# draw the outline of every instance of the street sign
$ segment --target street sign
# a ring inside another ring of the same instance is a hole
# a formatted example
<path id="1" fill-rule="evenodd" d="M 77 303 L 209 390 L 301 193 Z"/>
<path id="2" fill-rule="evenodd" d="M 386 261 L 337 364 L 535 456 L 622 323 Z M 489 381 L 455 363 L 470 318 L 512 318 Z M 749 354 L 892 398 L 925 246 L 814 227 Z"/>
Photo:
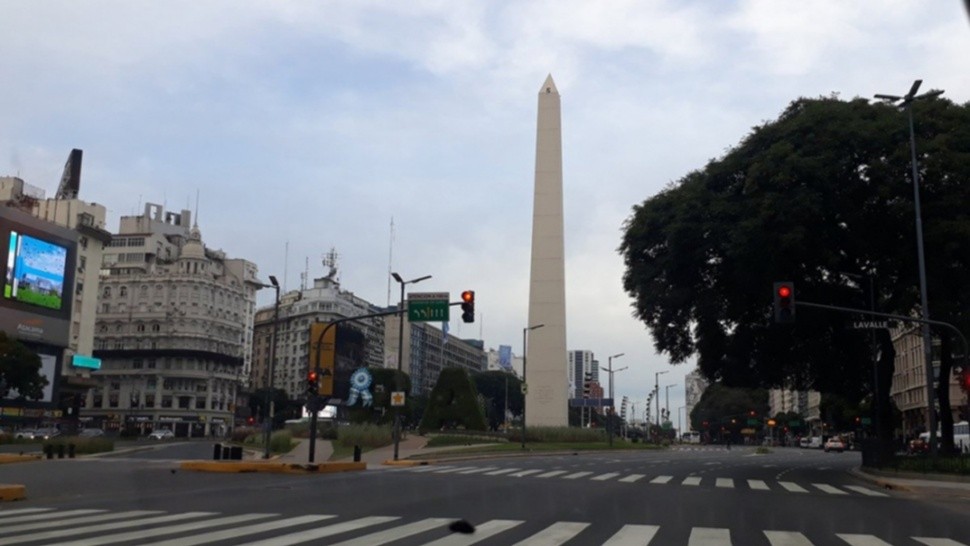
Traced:
<path id="1" fill-rule="evenodd" d="M 405 391 L 393 391 L 391 395 L 391 407 L 401 407 L 405 405 Z"/>
<path id="2" fill-rule="evenodd" d="M 759 424 L 760 422 L 758 419 L 754 418 L 750 418 L 748 419 L 747 420 L 747 425 L 751 426 L 755 426 Z"/>
<path id="3" fill-rule="evenodd" d="M 897 327 L 897 323 L 894 321 L 854 321 L 850 323 L 850 329 L 891 329 Z"/>
<path id="4" fill-rule="evenodd" d="M 449 300 L 450 296 L 448 292 L 426 292 L 422 293 L 409 293 L 407 302 L 408 320 L 411 322 L 445 322 L 449 321 Z"/>
<path id="5" fill-rule="evenodd" d="M 794 427 L 799 426 L 801 426 L 801 421 L 799 420 L 792 420 L 788 422 L 788 426 Z"/>
<path id="6" fill-rule="evenodd" d="M 871 425 L 872 421 L 870 417 L 862 417 L 861 420 L 861 424 L 866 426 Z"/>

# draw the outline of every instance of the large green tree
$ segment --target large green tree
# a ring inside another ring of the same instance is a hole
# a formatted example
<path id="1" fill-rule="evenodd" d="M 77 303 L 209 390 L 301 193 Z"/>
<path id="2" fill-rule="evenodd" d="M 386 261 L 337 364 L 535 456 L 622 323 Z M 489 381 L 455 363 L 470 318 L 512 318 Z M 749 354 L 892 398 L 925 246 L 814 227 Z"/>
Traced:
<path id="1" fill-rule="evenodd" d="M 0 330 L 0 398 L 6 398 L 15 392 L 18 399 L 37 400 L 43 395 L 43 388 L 48 384 L 48 380 L 40 374 L 42 364 L 39 356 L 15 339 Z"/>
<path id="2" fill-rule="evenodd" d="M 873 390 L 874 376 L 866 333 L 845 328 L 851 316 L 799 306 L 794 326 L 772 324 L 772 281 L 794 280 L 797 300 L 868 309 L 867 279 L 873 279 L 875 305 L 879 311 L 902 314 L 919 312 L 913 199 L 906 116 L 893 107 L 860 99 L 845 101 L 834 98 L 796 99 L 776 120 L 757 127 L 734 148 L 635 207 L 625 226 L 620 251 L 627 263 L 623 286 L 634 299 L 635 314 L 650 328 L 657 348 L 677 364 L 695 355 L 706 377 L 730 386 L 813 388 L 857 401 Z M 965 208 L 970 181 L 968 156 L 970 109 L 939 98 L 915 105 L 920 159 L 930 305 L 934 318 L 952 321 L 967 304 L 967 231 L 970 227 Z M 891 435 L 890 390 L 895 352 L 887 331 L 877 334 L 881 357 L 877 365 L 882 439 Z M 942 286 L 959 287 L 960 294 L 940 292 Z M 957 300 L 935 305 L 943 296 Z"/>
<path id="3" fill-rule="evenodd" d="M 505 422 L 505 410 L 507 406 L 511 414 L 521 414 L 524 396 L 521 391 L 521 380 L 509 373 L 501 371 L 486 371 L 472 374 L 472 378 L 479 395 L 483 398 L 486 417 L 490 428 L 495 430 Z"/>

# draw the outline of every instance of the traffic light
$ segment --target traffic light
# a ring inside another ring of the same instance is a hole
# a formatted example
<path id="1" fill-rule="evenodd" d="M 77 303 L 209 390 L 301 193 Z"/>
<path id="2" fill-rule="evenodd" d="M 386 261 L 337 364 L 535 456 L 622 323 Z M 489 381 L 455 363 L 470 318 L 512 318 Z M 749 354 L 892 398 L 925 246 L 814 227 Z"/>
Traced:
<path id="1" fill-rule="evenodd" d="M 462 302 L 461 306 L 462 310 L 462 320 L 466 323 L 473 323 L 475 318 L 475 292 L 471 290 L 467 290 L 462 292 L 461 296 Z"/>
<path id="2" fill-rule="evenodd" d="M 959 376 L 961 388 L 965 391 L 970 392 L 970 369 L 961 369 L 960 378 Z"/>
<path id="3" fill-rule="evenodd" d="M 318 373 L 314 370 L 310 370 L 307 375 L 306 386 L 306 394 L 309 398 L 317 395 L 319 387 L 318 378 Z"/>
<path id="4" fill-rule="evenodd" d="M 774 318 L 776 323 L 793 323 L 795 320 L 795 301 L 794 286 L 792 282 L 774 282 Z"/>

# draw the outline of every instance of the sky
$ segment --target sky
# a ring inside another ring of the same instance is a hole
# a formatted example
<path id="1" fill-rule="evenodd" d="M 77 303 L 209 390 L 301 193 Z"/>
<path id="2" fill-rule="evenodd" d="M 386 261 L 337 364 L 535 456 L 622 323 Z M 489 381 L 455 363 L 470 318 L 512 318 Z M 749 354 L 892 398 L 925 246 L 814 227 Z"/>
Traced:
<path id="1" fill-rule="evenodd" d="M 53 195 L 71 148 L 84 149 L 80 198 L 108 208 L 107 230 L 117 231 L 120 216 L 140 214 L 145 202 L 195 210 L 206 245 L 256 263 L 263 280 L 274 274 L 289 289 L 299 288 L 301 272 L 323 277 L 322 255 L 336 249 L 342 287 L 380 306 L 399 299 L 399 286 L 389 286 L 389 269 L 408 279 L 429 275 L 414 291 L 476 291 L 478 318 L 473 325 L 451 320 L 451 335 L 483 339 L 489 349 L 507 343 L 519 355 L 527 314 L 537 95 L 547 75 L 552 74 L 562 97 L 567 323 L 567 349 L 593 350 L 602 365 L 614 354 L 616 396 L 636 400 L 638 414 L 660 371 L 661 400 L 668 391 L 673 416 L 683 404 L 684 377 L 694 363 L 673 364 L 655 349 L 649 330 L 632 316 L 632 300 L 622 289 L 623 262 L 617 250 L 630 209 L 737 144 L 754 127 L 774 119 L 797 97 L 903 95 L 917 78 L 959 104 L 970 100 L 970 26 L 961 0 L 771 0 L 461 1 L 449 0 L 375 1 L 23 1 L 0 0 L 0 176 L 17 176 Z"/>

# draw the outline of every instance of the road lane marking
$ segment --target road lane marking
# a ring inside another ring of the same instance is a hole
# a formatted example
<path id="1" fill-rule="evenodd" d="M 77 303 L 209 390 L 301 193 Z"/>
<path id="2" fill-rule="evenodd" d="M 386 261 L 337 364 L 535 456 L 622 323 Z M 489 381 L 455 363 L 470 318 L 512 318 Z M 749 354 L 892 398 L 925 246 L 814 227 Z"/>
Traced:
<path id="1" fill-rule="evenodd" d="M 845 534 L 837 534 L 835 535 L 851 546 L 892 546 L 892 545 L 871 535 Z"/>
<path id="2" fill-rule="evenodd" d="M 420 466 L 407 469 L 408 471 L 416 473 L 430 472 L 443 469 L 452 468 L 450 465 L 428 465 L 426 466 Z"/>
<path id="3" fill-rule="evenodd" d="M 523 477 L 538 473 L 544 471 L 541 469 L 529 469 L 525 470 L 508 475 L 511 477 Z"/>
<path id="4" fill-rule="evenodd" d="M 479 467 L 481 468 L 476 468 L 469 470 L 464 470 L 457 473 L 459 474 L 472 474 L 484 472 L 498 469 L 498 467 Z"/>
<path id="5" fill-rule="evenodd" d="M 631 474 L 619 480 L 620 482 L 629 483 L 634 483 L 646 476 L 642 474 Z"/>
<path id="6" fill-rule="evenodd" d="M 177 514 L 154 517 L 80 527 L 22 535 L 3 539 L 5 545 L 26 542 L 44 541 L 81 534 L 95 533 L 130 527 L 140 527 L 156 524 L 215 515 L 211 512 L 188 512 Z"/>
<path id="7" fill-rule="evenodd" d="M 587 476 L 593 474 L 593 472 L 585 471 L 581 471 L 583 472 L 578 472 L 561 477 L 564 479 L 576 479 Z"/>
<path id="8" fill-rule="evenodd" d="M 771 546 L 813 546 L 811 542 L 802 534 L 797 532 L 775 531 L 763 531 Z"/>
<path id="9" fill-rule="evenodd" d="M 813 483 L 812 485 L 826 493 L 838 495 L 847 495 L 848 493 L 828 484 Z"/>
<path id="10" fill-rule="evenodd" d="M 689 486 L 699 486 L 701 482 L 702 478 L 698 476 L 690 476 L 683 479 L 682 485 Z"/>
<path id="11" fill-rule="evenodd" d="M 350 521 L 333 524 L 258 541 L 248 543 L 240 546 L 278 546 L 296 544 L 377 525 L 400 519 L 399 517 L 387 516 L 369 516 Z M 191 546 L 223 539 L 220 535 L 234 531 L 241 531 L 245 529 L 251 529 L 244 534 L 251 534 L 264 531 L 259 527 L 268 526 L 275 522 L 270 522 L 262 524 L 254 525 L 238 529 L 221 532 L 211 533 L 212 539 L 206 538 L 202 541 L 187 543 L 176 539 L 162 546 Z M 156 543 L 151 546 L 161 546 Z M 200 537 L 207 537 L 207 535 L 200 535 Z M 378 544 L 378 541 L 371 544 Z"/>
<path id="12" fill-rule="evenodd" d="M 968 546 L 963 543 L 961 543 L 951 539 L 941 538 L 911 537 L 915 540 L 924 544 L 928 546 Z"/>
<path id="13" fill-rule="evenodd" d="M 134 511 L 111 513 L 95 515 L 88 515 L 80 517 L 64 519 L 60 517 L 52 521 L 50 520 L 39 521 L 17 525 L 0 527 L 0 535 L 60 527 L 75 526 L 82 524 L 98 523 L 107 521 L 158 514 L 162 514 L 162 511 L 145 511 Z"/>
<path id="14" fill-rule="evenodd" d="M 4 525 L 11 523 L 17 523 L 34 521 L 47 520 L 50 518 L 50 514 L 34 514 L 30 515 L 15 516 L 8 518 L 4 518 L 2 521 Z M 105 510 L 89 509 L 78 509 L 58 513 L 59 518 L 91 514 L 101 513 Z M 2 528 L 0 528 L 0 532 L 2 532 Z"/>
<path id="15" fill-rule="evenodd" d="M 332 546 L 371 546 L 377 544 L 382 544 L 428 531 L 446 525 L 452 520 L 445 518 L 428 518 L 416 522 L 347 540 Z M 294 544 L 306 541 L 304 539 L 296 542 L 268 542 L 267 545 L 278 546 Z"/>
<path id="16" fill-rule="evenodd" d="M 567 471 L 563 470 L 555 470 L 557 471 L 552 471 L 541 474 L 540 475 L 534 477 L 541 478 L 548 478 L 561 475 L 567 473 Z"/>
<path id="17" fill-rule="evenodd" d="M 43 512 L 47 512 L 53 510 L 52 508 L 22 508 L 24 509 L 4 510 L 0 513 L 0 521 L 5 520 L 6 517 L 14 515 L 23 514 Z"/>
<path id="18" fill-rule="evenodd" d="M 860 486 L 846 485 L 845 488 L 868 496 L 879 497 L 888 497 L 889 495 L 885 493 Z"/>
<path id="19" fill-rule="evenodd" d="M 694 527 L 689 538 L 688 546 L 729 546 L 732 544 L 730 538 L 730 533 L 728 529 L 718 528 L 712 528 Z"/>
<path id="20" fill-rule="evenodd" d="M 615 473 L 607 473 L 596 476 L 592 478 L 589 479 L 593 480 L 598 481 L 603 481 L 614 478 L 615 477 L 621 475 L 618 473 L 613 472 Z"/>
<path id="21" fill-rule="evenodd" d="M 751 479 L 747 480 L 749 487 L 753 490 L 770 490 L 766 482 L 759 480 Z"/>
<path id="22" fill-rule="evenodd" d="M 727 478 L 716 478 L 715 486 L 721 488 L 734 488 L 734 484 L 733 479 Z"/>
<path id="23" fill-rule="evenodd" d="M 656 477 L 649 482 L 649 483 L 656 484 L 665 484 L 672 480 L 673 476 L 662 475 Z"/>
<path id="24" fill-rule="evenodd" d="M 491 520 L 476 527 L 474 534 L 463 534 L 455 533 L 437 540 L 428 543 L 423 546 L 466 546 L 474 544 L 519 525 L 524 522 L 521 520 Z"/>
<path id="25" fill-rule="evenodd" d="M 465 470 L 469 470 L 474 469 L 479 467 L 452 467 L 454 468 L 444 469 L 443 470 L 439 469 L 433 473 L 440 473 L 444 474 L 449 473 L 453 473 Z"/>
<path id="26" fill-rule="evenodd" d="M 589 525 L 589 523 L 575 522 L 557 522 L 536 534 L 522 541 L 515 543 L 515 546 L 553 546 L 560 545 L 575 537 Z"/>
<path id="27" fill-rule="evenodd" d="M 629 524 L 624 526 L 601 546 L 644 546 L 650 542 L 659 529 L 659 526 L 653 525 L 635 525 Z"/>
<path id="28" fill-rule="evenodd" d="M 487 475 L 491 476 L 504 474 L 521 470 L 520 468 L 507 468 L 505 469 L 504 469 L 488 472 L 484 474 Z"/>
<path id="29" fill-rule="evenodd" d="M 777 482 L 783 487 L 790 492 L 801 493 L 807 493 L 808 491 L 800 486 L 792 482 L 782 481 Z"/>
<path id="30" fill-rule="evenodd" d="M 66 543 L 60 543 L 60 546 L 98 546 L 128 541 L 136 541 L 143 544 L 145 538 L 156 537 L 245 522 L 249 522 L 270 517 L 278 517 L 278 514 L 260 513 L 248 513 L 246 514 L 238 515 L 171 526 L 165 526 L 151 530 L 143 529 L 122 533 L 74 541 Z M 177 544 L 181 545 L 200 544 L 199 537 L 207 537 L 212 536 L 203 534 L 153 544 Z M 221 533 L 234 533 L 229 538 L 240 536 L 240 531 L 247 527 L 230 529 Z M 260 524 L 265 525 L 275 524 L 280 522 L 272 522 L 268 524 Z M 202 541 L 209 541 L 208 537 Z M 322 516 L 326 518 L 335 516 Z"/>

